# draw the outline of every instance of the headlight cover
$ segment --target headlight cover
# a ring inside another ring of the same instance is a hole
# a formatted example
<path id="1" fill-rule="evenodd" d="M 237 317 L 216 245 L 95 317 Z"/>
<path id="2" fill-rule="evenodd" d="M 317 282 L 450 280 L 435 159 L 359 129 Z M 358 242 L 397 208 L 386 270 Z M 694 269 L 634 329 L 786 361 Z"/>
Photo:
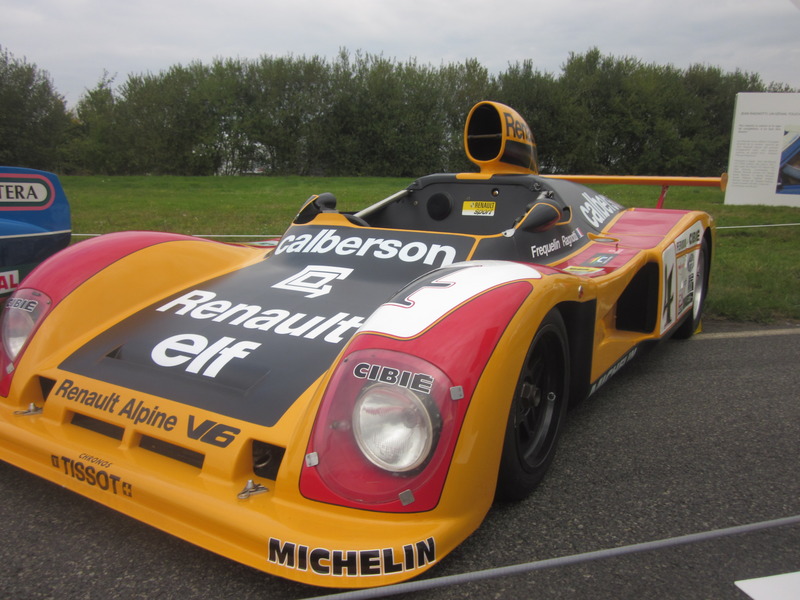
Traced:
<path id="1" fill-rule="evenodd" d="M 49 297 L 42 292 L 27 288 L 16 291 L 6 302 L 0 326 L 0 332 L 2 336 L 3 349 L 9 361 L 13 363 L 27 344 L 33 333 L 49 310 L 52 303 Z"/>
<path id="2" fill-rule="evenodd" d="M 391 472 L 402 473 L 412 471 L 422 465 L 428 458 L 434 442 L 434 421 L 439 419 L 435 405 L 427 405 L 416 393 L 401 387 L 383 384 L 376 384 L 365 389 L 357 401 L 353 413 L 353 432 L 357 445 L 368 460 L 377 466 Z"/>

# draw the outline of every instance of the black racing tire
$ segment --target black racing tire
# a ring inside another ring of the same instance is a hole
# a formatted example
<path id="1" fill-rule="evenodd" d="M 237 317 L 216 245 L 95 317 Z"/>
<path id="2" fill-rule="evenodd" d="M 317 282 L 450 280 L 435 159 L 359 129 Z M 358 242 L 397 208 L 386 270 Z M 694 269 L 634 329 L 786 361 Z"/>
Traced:
<path id="1" fill-rule="evenodd" d="M 540 484 L 553 459 L 568 403 L 569 379 L 568 339 L 563 319 L 557 309 L 553 309 L 544 319 L 538 329 L 527 353 L 515 390 L 508 417 L 496 491 L 496 499 L 503 501 L 514 501 L 524 499 Z"/>
<path id="2" fill-rule="evenodd" d="M 704 237 L 700 247 L 697 269 L 695 276 L 693 295 L 693 303 L 692 310 L 676 330 L 673 337 L 677 339 L 687 339 L 691 337 L 699 327 L 701 322 L 708 288 L 710 268 L 710 254 L 707 239 Z"/>

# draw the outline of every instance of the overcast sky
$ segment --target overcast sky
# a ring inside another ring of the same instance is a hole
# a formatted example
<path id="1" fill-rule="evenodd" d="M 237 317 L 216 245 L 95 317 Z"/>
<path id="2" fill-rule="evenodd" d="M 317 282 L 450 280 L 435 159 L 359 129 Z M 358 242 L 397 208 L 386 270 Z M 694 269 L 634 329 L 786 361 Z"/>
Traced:
<path id="1" fill-rule="evenodd" d="M 420 63 L 438 65 L 474 58 L 494 73 L 504 71 L 510 63 L 531 59 L 538 70 L 558 74 L 572 51 L 580 54 L 595 46 L 605 55 L 636 57 L 647 63 L 670 64 L 683 69 L 693 64 L 716 65 L 727 71 L 738 69 L 759 74 L 766 84 L 776 80 L 800 89 L 800 0 L 506 0 L 502 2 L 475 0 L 0 0 L 0 46 L 18 59 L 24 58 L 48 73 L 58 92 L 65 96 L 71 106 L 107 72 L 119 85 L 131 74 L 162 71 L 173 65 L 224 58 L 256 59 L 261 55 L 335 58 L 342 47 L 404 61 L 414 58 Z"/>

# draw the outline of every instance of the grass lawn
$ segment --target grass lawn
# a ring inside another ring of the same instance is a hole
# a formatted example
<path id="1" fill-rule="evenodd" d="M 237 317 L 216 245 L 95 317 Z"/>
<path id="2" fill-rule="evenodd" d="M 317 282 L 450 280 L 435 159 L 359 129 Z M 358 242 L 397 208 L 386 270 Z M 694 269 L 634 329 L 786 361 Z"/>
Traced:
<path id="1" fill-rule="evenodd" d="M 242 177 L 88 177 L 66 176 L 61 179 L 72 208 L 74 234 L 98 234 L 124 230 L 161 230 L 197 235 L 269 235 L 282 233 L 305 200 L 314 193 L 331 192 L 337 196 L 340 210 L 358 210 L 407 186 L 412 180 L 389 178 Z M 706 314 L 711 317 L 768 323 L 800 319 L 800 226 L 749 228 L 750 225 L 800 224 L 799 208 L 723 205 L 724 193 L 711 188 L 672 187 L 666 197 L 665 208 L 705 210 L 715 217 L 718 228 Z M 661 188 L 649 186 L 600 185 L 592 187 L 628 207 L 655 207 Z"/>

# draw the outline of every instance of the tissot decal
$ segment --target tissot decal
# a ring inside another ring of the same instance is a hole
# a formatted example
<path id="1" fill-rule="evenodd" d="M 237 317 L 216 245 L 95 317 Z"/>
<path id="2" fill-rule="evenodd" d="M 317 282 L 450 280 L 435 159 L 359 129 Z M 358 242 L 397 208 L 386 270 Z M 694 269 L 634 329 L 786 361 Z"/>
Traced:
<path id="1" fill-rule="evenodd" d="M 125 481 L 120 477 L 104 469 L 99 469 L 93 464 L 89 464 L 81 460 L 76 460 L 65 456 L 51 455 L 51 465 L 61 471 L 70 478 L 115 495 L 133 496 L 133 489 L 131 484 Z"/>
<path id="2" fill-rule="evenodd" d="M 270 537 L 268 545 L 268 562 L 290 569 L 301 571 L 310 571 L 316 575 L 340 577 L 373 576 L 411 571 L 421 568 L 436 561 L 436 547 L 434 537 L 411 544 L 406 544 L 401 549 L 389 548 L 362 550 L 333 550 L 294 543 Z"/>

